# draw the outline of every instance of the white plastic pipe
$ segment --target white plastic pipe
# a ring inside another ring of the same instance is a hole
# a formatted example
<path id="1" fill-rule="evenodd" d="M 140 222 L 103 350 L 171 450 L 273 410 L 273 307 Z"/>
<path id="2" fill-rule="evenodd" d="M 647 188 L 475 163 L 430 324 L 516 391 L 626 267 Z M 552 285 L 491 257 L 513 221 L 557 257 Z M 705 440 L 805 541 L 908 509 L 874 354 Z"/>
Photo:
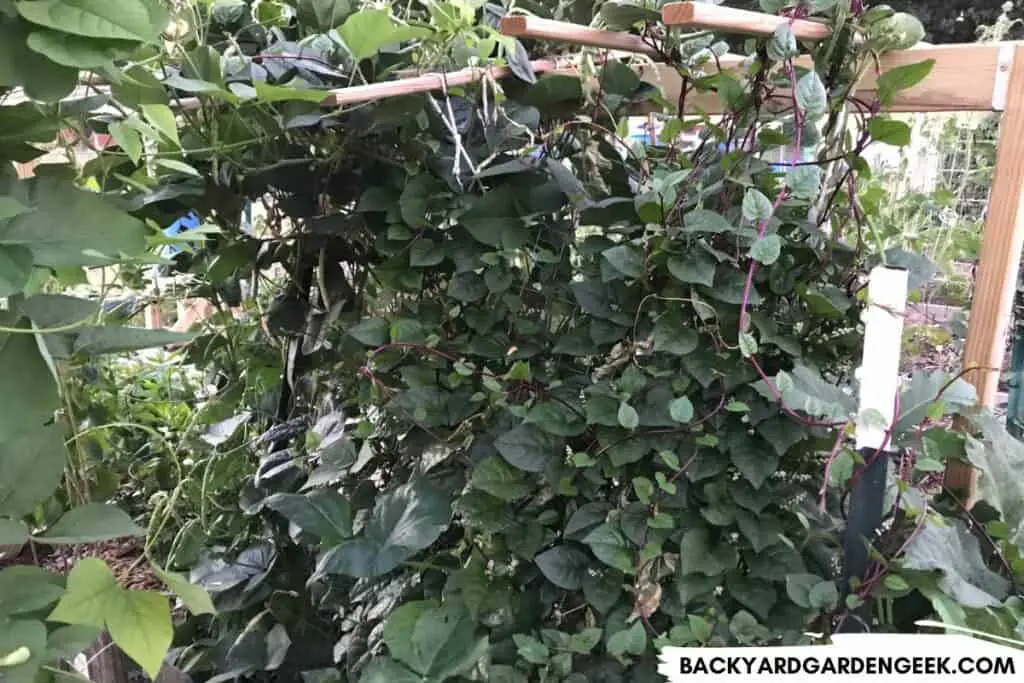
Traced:
<path id="1" fill-rule="evenodd" d="M 868 287 L 867 306 L 862 315 L 865 326 L 863 361 L 858 373 L 859 385 L 859 403 L 856 436 L 857 448 L 876 450 L 887 444 L 886 431 L 894 420 L 895 402 L 899 386 L 899 370 L 908 288 L 908 270 L 880 265 L 872 270 Z M 864 419 L 869 412 L 874 419 Z"/>

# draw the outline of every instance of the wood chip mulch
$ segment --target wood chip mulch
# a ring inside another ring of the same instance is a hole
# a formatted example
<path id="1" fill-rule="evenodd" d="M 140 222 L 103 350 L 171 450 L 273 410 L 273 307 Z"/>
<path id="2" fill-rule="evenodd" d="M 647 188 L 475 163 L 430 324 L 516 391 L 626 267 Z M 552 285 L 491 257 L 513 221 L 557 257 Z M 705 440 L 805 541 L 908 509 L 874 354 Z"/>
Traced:
<path id="1" fill-rule="evenodd" d="M 50 548 L 35 546 L 33 554 L 33 548 L 27 545 L 17 555 L 0 558 L 0 569 L 18 565 L 37 565 L 54 573 L 66 575 L 72 568 L 77 560 L 90 557 L 104 560 L 122 587 L 137 590 L 163 590 L 163 584 L 153 573 L 143 555 L 141 543 L 135 539 L 123 539 L 107 542 Z"/>

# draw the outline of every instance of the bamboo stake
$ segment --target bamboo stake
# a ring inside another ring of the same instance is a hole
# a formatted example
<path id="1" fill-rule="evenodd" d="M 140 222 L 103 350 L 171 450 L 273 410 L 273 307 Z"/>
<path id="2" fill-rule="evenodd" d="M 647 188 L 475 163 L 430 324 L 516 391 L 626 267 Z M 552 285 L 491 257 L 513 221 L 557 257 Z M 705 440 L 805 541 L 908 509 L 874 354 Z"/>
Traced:
<path id="1" fill-rule="evenodd" d="M 637 35 L 626 33 L 593 28 L 585 26 L 524 15 L 504 16 L 500 23 L 500 30 L 503 35 L 516 37 L 546 40 L 641 54 L 654 58 L 659 56 L 659 52 Z"/>
<path id="2" fill-rule="evenodd" d="M 831 29 L 825 24 L 802 19 L 793 20 L 761 13 L 698 2 L 673 2 L 665 5 L 662 9 L 662 18 L 664 25 L 715 30 L 722 32 L 755 35 L 772 35 L 781 25 L 790 25 L 796 39 L 814 41 L 823 40 L 831 37 Z"/>
<path id="3" fill-rule="evenodd" d="M 440 73 L 427 74 L 415 77 L 333 90 L 321 105 L 326 107 L 341 106 L 372 101 L 411 94 L 433 91 L 470 84 L 488 77 L 498 80 L 510 77 L 514 74 L 510 67 L 496 66 L 487 68 L 468 68 L 446 74 Z M 568 60 L 536 60 L 529 63 L 537 74 L 563 72 L 573 74 L 577 73 L 574 67 Z"/>
<path id="4" fill-rule="evenodd" d="M 355 86 L 326 91 L 321 106 L 329 108 L 369 102 L 412 94 L 442 90 L 449 88 L 458 87 L 479 81 L 486 77 L 498 80 L 515 75 L 511 68 L 503 66 L 483 67 L 471 67 L 448 73 L 434 73 L 359 86 Z M 529 63 L 536 74 L 554 73 L 562 73 L 574 75 L 578 72 L 570 61 L 563 60 L 534 60 Z M 199 98 L 182 98 L 176 102 L 176 109 L 187 111 L 197 109 L 200 105 Z"/>

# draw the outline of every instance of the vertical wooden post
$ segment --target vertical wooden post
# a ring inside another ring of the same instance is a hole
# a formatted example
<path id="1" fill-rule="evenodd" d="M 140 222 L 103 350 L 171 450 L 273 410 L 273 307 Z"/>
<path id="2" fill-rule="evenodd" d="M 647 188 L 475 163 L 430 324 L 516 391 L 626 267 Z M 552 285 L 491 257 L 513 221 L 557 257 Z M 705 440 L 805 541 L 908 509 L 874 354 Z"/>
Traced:
<path id="1" fill-rule="evenodd" d="M 1013 302 L 1024 239 L 1024 114 L 1024 47 L 1016 47 L 1014 52 L 1005 105 L 999 132 L 995 173 L 982 240 L 963 366 L 972 369 L 964 377 L 976 387 L 980 406 L 987 408 L 994 406 L 997 387 L 1004 360 Z M 951 462 L 947 472 L 947 487 L 967 493 L 967 500 L 973 501 L 976 474 L 971 467 Z"/>
<path id="2" fill-rule="evenodd" d="M 146 328 L 151 330 L 162 328 L 162 319 L 158 304 L 149 304 L 145 310 L 145 318 Z"/>

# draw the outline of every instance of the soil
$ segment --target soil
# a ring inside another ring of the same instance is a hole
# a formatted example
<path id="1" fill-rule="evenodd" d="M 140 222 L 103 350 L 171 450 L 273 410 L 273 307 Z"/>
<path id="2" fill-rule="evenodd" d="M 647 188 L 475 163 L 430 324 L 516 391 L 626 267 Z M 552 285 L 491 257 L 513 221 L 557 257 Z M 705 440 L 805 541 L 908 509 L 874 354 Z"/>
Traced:
<path id="1" fill-rule="evenodd" d="M 122 587 L 129 589 L 144 590 L 163 590 L 163 584 L 153 573 L 145 559 L 140 541 L 133 539 L 123 539 L 108 542 L 51 548 L 43 546 L 31 546 L 26 544 L 16 556 L 0 558 L 0 569 L 18 565 L 37 565 L 54 573 L 66 575 L 78 559 L 89 558 L 96 558 L 104 560 Z"/>

